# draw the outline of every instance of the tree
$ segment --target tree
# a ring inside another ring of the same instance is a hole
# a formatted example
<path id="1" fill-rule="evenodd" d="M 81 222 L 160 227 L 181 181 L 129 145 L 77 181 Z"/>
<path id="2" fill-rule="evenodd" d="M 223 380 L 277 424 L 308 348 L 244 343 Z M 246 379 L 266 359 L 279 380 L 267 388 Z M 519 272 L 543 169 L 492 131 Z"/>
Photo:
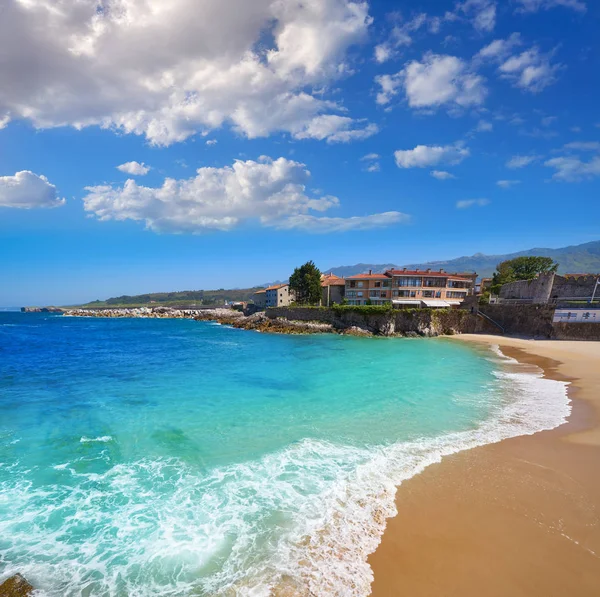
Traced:
<path id="1" fill-rule="evenodd" d="M 312 260 L 295 269 L 289 280 L 290 290 L 296 293 L 296 302 L 302 304 L 318 304 L 321 299 L 321 273 Z"/>
<path id="2" fill-rule="evenodd" d="M 501 262 L 497 265 L 496 270 L 493 275 L 491 289 L 494 294 L 498 294 L 502 285 L 512 282 L 522 280 L 533 280 L 540 274 L 556 272 L 558 265 L 551 257 L 528 256 L 524 256 Z"/>

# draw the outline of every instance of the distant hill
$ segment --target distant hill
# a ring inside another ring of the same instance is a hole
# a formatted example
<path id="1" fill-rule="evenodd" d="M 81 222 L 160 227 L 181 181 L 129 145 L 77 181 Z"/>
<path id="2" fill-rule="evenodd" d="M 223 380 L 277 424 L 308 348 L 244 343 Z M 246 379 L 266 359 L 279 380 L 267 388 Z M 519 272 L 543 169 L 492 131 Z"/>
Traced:
<path id="1" fill-rule="evenodd" d="M 374 272 L 381 272 L 391 268 L 426 269 L 438 270 L 441 268 L 449 272 L 477 272 L 480 277 L 490 277 L 498 264 L 502 261 L 522 256 L 542 256 L 551 257 L 559 263 L 559 273 L 600 273 L 600 240 L 587 243 L 557 249 L 541 248 L 536 248 L 503 255 L 487 255 L 480 253 L 448 260 L 406 264 L 367 264 L 361 263 L 350 266 L 341 266 L 329 268 L 322 270 L 344 277 L 368 272 L 370 269 Z"/>
<path id="2" fill-rule="evenodd" d="M 263 287 L 254 287 L 246 289 L 230 289 L 185 291 L 158 293 L 150 293 L 139 295 L 125 295 L 91 302 L 80 306 L 91 308 L 131 307 L 144 306 L 164 306 L 183 307 L 223 305 L 227 301 L 248 301 L 256 291 Z"/>

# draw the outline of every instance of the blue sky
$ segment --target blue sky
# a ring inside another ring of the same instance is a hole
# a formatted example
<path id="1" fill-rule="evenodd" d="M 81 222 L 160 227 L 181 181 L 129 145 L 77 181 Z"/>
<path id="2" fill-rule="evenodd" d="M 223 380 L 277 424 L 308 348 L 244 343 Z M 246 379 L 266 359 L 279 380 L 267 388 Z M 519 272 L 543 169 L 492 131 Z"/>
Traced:
<path id="1" fill-rule="evenodd" d="M 600 239 L 600 215 L 599 4 L 586 0 L 523 0 L 409 1 L 289 0 L 203 0 L 77 0 L 7 0 L 0 29 L 0 149 L 0 305 L 65 304 L 140 292 L 245 286 L 286 278 L 295 266 L 311 258 L 322 268 L 359 262 L 408 263 L 476 253 L 503 253 L 535 246 L 557 247 Z"/>

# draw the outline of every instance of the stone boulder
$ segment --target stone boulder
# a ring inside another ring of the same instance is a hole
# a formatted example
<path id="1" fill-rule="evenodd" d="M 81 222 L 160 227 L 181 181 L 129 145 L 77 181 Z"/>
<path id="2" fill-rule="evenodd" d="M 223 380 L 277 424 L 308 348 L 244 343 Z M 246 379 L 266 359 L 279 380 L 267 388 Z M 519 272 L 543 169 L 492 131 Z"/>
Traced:
<path id="1" fill-rule="evenodd" d="M 27 597 L 33 595 L 34 588 L 21 574 L 17 573 L 0 584 L 0 597 Z"/>

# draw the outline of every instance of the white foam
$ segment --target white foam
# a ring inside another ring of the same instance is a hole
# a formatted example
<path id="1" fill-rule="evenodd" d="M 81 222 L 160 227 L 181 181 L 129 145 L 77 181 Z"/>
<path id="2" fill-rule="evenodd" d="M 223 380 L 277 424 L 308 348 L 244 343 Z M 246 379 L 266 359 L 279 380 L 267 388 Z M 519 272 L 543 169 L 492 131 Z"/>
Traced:
<path id="1" fill-rule="evenodd" d="M 94 438 L 89 438 L 84 436 L 80 438 L 80 443 L 84 443 L 99 442 L 105 443 L 109 442 L 113 440 L 112 436 L 102 436 Z"/>
<path id="2" fill-rule="evenodd" d="M 0 535 L 8 546 L 1 551 L 2 561 L 12 563 L 2 574 L 20 571 L 48 597 L 109 594 L 136 597 L 198 595 L 235 595 L 239 597 L 267 597 L 277 588 L 288 587 L 294 594 L 361 597 L 369 594 L 373 575 L 366 558 L 378 546 L 388 517 L 394 515 L 396 486 L 445 456 L 469 448 L 556 427 L 565 421 L 570 412 L 565 383 L 544 379 L 540 373 L 520 372 L 515 365 L 512 371 L 497 371 L 497 383 L 503 387 L 505 399 L 478 428 L 437 437 L 368 448 L 307 439 L 258 460 L 221 467 L 201 475 L 177 459 L 147 460 L 113 466 L 104 472 L 82 473 L 64 464 L 54 466 L 61 478 L 55 485 L 33 488 L 25 472 L 13 475 L 0 489 L 0 505 L 10 513 L 0 520 Z M 109 436 L 80 441 L 111 441 Z"/>

